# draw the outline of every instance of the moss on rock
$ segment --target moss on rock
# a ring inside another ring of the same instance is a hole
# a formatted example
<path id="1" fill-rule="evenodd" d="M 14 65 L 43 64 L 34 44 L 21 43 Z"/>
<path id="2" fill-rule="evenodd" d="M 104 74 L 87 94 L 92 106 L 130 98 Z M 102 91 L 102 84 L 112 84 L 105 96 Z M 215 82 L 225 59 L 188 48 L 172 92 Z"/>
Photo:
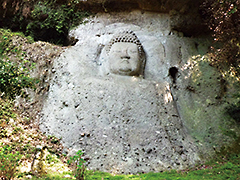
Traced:
<path id="1" fill-rule="evenodd" d="M 204 155 L 212 155 L 216 151 L 220 151 L 223 146 L 228 147 L 235 143 L 239 134 L 240 127 L 238 123 L 230 116 L 227 109 L 233 105 L 237 100 L 232 98 L 232 91 L 236 92 L 236 86 L 220 73 L 216 68 L 211 66 L 208 56 L 199 56 L 191 59 L 192 68 L 186 89 L 185 93 L 179 94 L 179 98 L 178 101 L 180 109 L 180 113 L 184 121 L 184 124 L 191 135 L 195 140 Z"/>

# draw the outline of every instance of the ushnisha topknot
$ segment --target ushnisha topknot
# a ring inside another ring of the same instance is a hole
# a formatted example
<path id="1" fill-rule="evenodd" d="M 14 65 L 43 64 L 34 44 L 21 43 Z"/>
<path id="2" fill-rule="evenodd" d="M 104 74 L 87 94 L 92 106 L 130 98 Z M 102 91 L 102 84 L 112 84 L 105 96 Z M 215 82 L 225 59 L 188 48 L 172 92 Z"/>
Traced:
<path id="1" fill-rule="evenodd" d="M 113 44 L 116 43 L 120 42 L 133 43 L 137 45 L 138 47 L 139 53 L 141 58 L 142 55 L 143 57 L 143 48 L 138 38 L 134 32 L 130 30 L 127 30 L 120 32 L 112 37 L 112 38 L 106 48 L 106 51 L 109 56 L 109 53 Z"/>

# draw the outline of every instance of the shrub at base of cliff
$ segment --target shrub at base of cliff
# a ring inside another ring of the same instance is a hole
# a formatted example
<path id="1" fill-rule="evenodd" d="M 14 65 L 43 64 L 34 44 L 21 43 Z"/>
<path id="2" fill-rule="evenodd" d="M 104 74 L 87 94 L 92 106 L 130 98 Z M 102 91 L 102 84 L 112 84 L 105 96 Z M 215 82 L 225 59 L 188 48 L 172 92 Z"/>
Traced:
<path id="1" fill-rule="evenodd" d="M 14 151 L 11 147 L 7 145 L 3 146 L 4 145 L 0 144 L 0 177 L 3 179 L 10 179 L 14 178 L 15 175 L 16 177 L 16 172 L 19 165 L 20 165 L 22 156 L 18 151 Z"/>
<path id="2" fill-rule="evenodd" d="M 36 163 L 37 154 L 39 147 L 45 147 L 48 151 L 48 155 L 56 157 L 59 161 L 59 163 L 55 163 L 59 166 L 54 166 L 52 171 L 56 169 L 63 171 L 69 171 L 66 165 L 64 165 L 60 162 L 59 158 L 63 159 L 66 163 L 66 161 L 62 155 L 62 147 L 59 139 L 55 138 L 53 142 L 53 137 L 48 137 L 40 133 L 38 129 L 38 126 L 33 123 L 25 123 L 29 120 L 26 118 L 21 118 L 20 116 L 14 107 L 12 101 L 6 99 L 4 100 L 0 98 L 0 131 L 1 135 L 0 140 L 0 177 L 9 177 L 6 179 L 10 179 L 10 177 L 19 176 L 24 176 L 27 174 L 34 174 L 38 176 L 44 175 L 42 165 L 42 159 L 41 153 L 38 159 L 40 163 Z M 49 170 L 48 168 L 54 165 L 48 163 L 45 169 Z M 30 167 L 36 167 L 35 169 Z"/>
<path id="3" fill-rule="evenodd" d="M 76 154 L 75 156 L 70 156 L 68 162 L 69 165 L 72 165 L 73 171 L 73 173 L 77 180 L 84 180 L 85 169 L 84 162 L 85 162 L 83 158 L 82 157 L 83 153 L 80 149 Z"/>

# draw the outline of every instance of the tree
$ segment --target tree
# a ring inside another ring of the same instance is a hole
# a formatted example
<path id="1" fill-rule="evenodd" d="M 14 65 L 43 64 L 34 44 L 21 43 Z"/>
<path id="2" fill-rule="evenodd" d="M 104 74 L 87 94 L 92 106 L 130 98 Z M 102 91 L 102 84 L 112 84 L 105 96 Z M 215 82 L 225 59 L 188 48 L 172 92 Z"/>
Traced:
<path id="1" fill-rule="evenodd" d="M 213 52 L 213 56 L 212 60 L 213 64 L 217 66 L 220 70 L 229 72 L 238 78 L 239 81 L 240 75 L 240 0 L 205 0 L 201 7 L 203 17 L 209 28 L 213 31 L 213 35 L 214 41 L 220 44 L 219 48 L 218 46 L 212 47 Z"/>

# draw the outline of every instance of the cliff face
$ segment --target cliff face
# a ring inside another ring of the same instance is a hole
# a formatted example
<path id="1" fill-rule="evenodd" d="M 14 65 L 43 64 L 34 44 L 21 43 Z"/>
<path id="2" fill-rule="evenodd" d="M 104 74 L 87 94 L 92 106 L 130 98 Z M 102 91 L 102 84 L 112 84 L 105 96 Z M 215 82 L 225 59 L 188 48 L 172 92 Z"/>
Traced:
<path id="1" fill-rule="evenodd" d="M 41 131 L 61 138 L 67 152 L 71 153 L 79 149 L 83 150 L 90 169 L 121 173 L 132 173 L 173 169 L 182 169 L 195 164 L 212 156 L 223 147 L 231 146 L 239 138 L 239 119 L 236 115 L 240 110 L 231 108 L 239 102 L 239 81 L 227 73 L 223 74 L 211 65 L 211 60 L 208 55 L 209 48 L 211 44 L 211 37 L 207 34 L 198 11 L 200 1 L 158 1 L 152 0 L 132 1 L 128 0 L 116 1 L 111 0 L 93 1 L 80 1 L 76 4 L 79 10 L 87 10 L 97 13 L 92 17 L 85 19 L 84 23 L 71 31 L 68 36 L 78 41 L 74 46 L 66 48 L 59 59 L 47 56 L 39 60 L 32 60 L 39 65 L 35 76 L 42 79 L 39 95 L 33 95 L 33 101 L 36 107 L 28 106 L 23 111 L 30 112 L 35 109 Z M 133 31 L 138 38 L 144 51 L 146 63 L 144 69 L 144 75 L 139 77 L 114 75 L 109 69 L 109 57 L 106 49 L 114 36 L 119 33 L 127 30 Z M 1 7 L 2 22 L 11 17 L 17 10 L 17 1 L 4 1 Z M 48 54 L 50 44 L 36 43 L 36 47 L 40 46 L 43 54 Z M 28 55 L 34 54 L 34 45 L 33 50 L 25 49 Z M 40 65 L 49 61 L 49 65 Z M 27 5 L 22 2 L 24 7 L 21 13 Z"/>
<path id="2" fill-rule="evenodd" d="M 143 12 L 148 11 L 160 13 L 170 13 L 171 28 L 178 31 L 183 32 L 187 36 L 193 36 L 201 34 L 206 32 L 206 28 L 203 23 L 199 14 L 199 8 L 203 0 L 190 1 L 192 0 L 182 0 L 178 1 L 174 0 L 140 0 L 142 1 L 134 0 L 120 0 L 122 1 L 116 0 L 88 0 L 86 1 L 80 1 L 78 7 L 82 8 L 85 10 L 89 10 L 92 12 L 116 12 L 136 10 L 140 10 Z"/>
<path id="3" fill-rule="evenodd" d="M 86 19 L 85 23 L 70 32 L 70 36 L 78 39 L 77 44 L 67 50 L 59 59 L 55 60 L 53 67 L 56 71 L 52 80 L 48 97 L 45 102 L 40 123 L 40 127 L 42 131 L 62 138 L 63 144 L 73 152 L 81 148 L 85 153 L 89 168 L 118 173 L 132 173 L 164 170 L 169 169 L 182 169 L 214 155 L 215 151 L 226 145 L 231 144 L 238 135 L 239 126 L 235 120 L 230 117 L 226 110 L 229 104 L 239 101 L 231 97 L 232 91 L 236 92 L 237 85 L 231 84 L 228 89 L 221 74 L 213 67 L 207 53 L 211 43 L 209 36 L 194 38 L 185 37 L 184 33 L 172 30 L 171 25 L 171 15 L 153 12 L 143 12 L 137 10 L 129 12 L 98 13 L 94 17 Z M 112 38 L 118 33 L 126 30 L 134 32 L 138 38 L 145 53 L 146 62 L 144 70 L 144 75 L 139 77 L 115 75 L 109 70 L 109 58 L 107 49 Z M 235 133 L 236 136 L 227 136 Z"/>

